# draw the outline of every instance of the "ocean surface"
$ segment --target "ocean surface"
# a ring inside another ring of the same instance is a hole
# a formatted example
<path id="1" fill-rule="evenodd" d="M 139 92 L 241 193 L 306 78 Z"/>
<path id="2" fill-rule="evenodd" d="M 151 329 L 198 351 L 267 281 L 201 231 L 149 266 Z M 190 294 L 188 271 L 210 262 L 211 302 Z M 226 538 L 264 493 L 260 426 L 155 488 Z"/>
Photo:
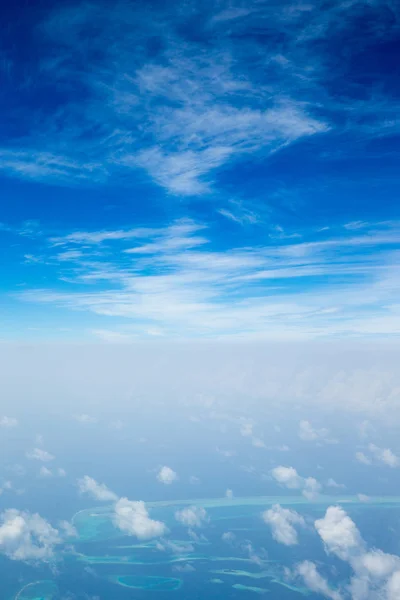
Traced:
<path id="1" fill-rule="evenodd" d="M 370 546 L 384 548 L 386 552 L 400 553 L 399 536 L 393 534 L 400 529 L 400 498 L 381 497 L 361 502 L 355 497 L 322 497 L 317 501 L 309 502 L 302 497 L 285 496 L 181 501 L 151 502 L 147 504 L 151 517 L 165 522 L 170 532 L 161 540 L 139 541 L 133 537 L 124 535 L 114 527 L 111 507 L 106 506 L 89 508 L 69 516 L 80 537 L 68 539 L 59 548 L 54 564 L 35 566 L 0 558 L 1 600 L 53 600 L 78 598 L 88 600 L 142 600 L 150 598 L 175 600 L 224 598 L 245 600 L 265 595 L 270 600 L 291 600 L 317 596 L 291 577 L 290 571 L 298 561 L 309 560 L 317 562 L 321 573 L 327 577 L 333 587 L 339 587 L 349 577 L 348 566 L 332 556 L 328 558 L 322 545 L 312 526 L 315 519 L 323 515 L 328 505 L 341 504 L 357 524 Z M 294 509 L 304 517 L 309 525 L 300 533 L 301 543 L 292 547 L 286 547 L 273 540 L 270 531 L 261 518 L 262 512 L 275 503 Z M 176 522 L 175 511 L 186 505 L 202 506 L 207 510 L 208 521 L 201 529 L 189 528 Z"/>

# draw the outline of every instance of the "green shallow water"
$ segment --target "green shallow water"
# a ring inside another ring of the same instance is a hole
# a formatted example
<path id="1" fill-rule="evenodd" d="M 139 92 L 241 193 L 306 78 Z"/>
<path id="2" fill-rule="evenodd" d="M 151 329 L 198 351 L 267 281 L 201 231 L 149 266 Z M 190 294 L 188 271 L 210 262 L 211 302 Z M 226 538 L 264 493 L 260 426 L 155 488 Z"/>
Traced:
<path id="1" fill-rule="evenodd" d="M 174 591 L 180 588 L 182 583 L 180 579 L 176 578 L 156 576 L 120 575 L 113 576 L 108 576 L 108 580 L 124 587 L 149 591 Z"/>
<path id="2" fill-rule="evenodd" d="M 200 506 L 206 509 L 226 509 L 230 507 L 257 507 L 264 508 L 277 504 L 284 506 L 298 506 L 302 505 L 327 506 L 332 504 L 355 505 L 367 509 L 372 506 L 400 507 L 400 497 L 372 497 L 366 502 L 361 502 L 357 496 L 325 496 L 321 495 L 315 499 L 311 501 L 301 496 L 266 496 L 227 498 L 182 500 L 150 502 L 145 504 L 150 511 L 178 507 L 184 505 Z M 113 524 L 113 506 L 103 506 L 79 511 L 73 516 L 72 522 L 78 533 L 80 542 L 94 541 L 107 541 L 124 536 Z M 230 519 L 229 515 L 222 515 L 214 514 L 213 519 Z M 141 547 L 150 547 L 152 543 L 144 543 Z"/>

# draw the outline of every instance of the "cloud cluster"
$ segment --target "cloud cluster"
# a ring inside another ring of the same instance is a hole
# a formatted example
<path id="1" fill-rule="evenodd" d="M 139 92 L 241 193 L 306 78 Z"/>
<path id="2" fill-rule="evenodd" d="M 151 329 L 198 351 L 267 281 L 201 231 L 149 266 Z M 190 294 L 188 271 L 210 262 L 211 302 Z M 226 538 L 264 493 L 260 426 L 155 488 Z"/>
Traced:
<path id="1" fill-rule="evenodd" d="M 303 496 L 310 500 L 314 499 L 322 489 L 321 485 L 315 478 L 311 477 L 305 478 L 299 475 L 294 467 L 279 466 L 272 469 L 271 474 L 274 479 L 281 485 L 289 489 L 294 489 L 301 490 Z"/>
<path id="2" fill-rule="evenodd" d="M 357 461 L 365 465 L 371 465 L 375 462 L 382 463 L 392 468 L 396 468 L 400 465 L 400 461 L 397 455 L 396 455 L 388 448 L 380 448 L 374 444 L 370 443 L 368 448 L 370 455 L 360 451 L 357 451 L 355 455 Z"/>
<path id="3" fill-rule="evenodd" d="M 273 506 L 269 509 L 263 512 L 262 517 L 265 523 L 269 525 L 271 528 L 273 538 L 278 542 L 288 546 L 294 545 L 298 544 L 298 536 L 295 526 L 305 527 L 305 520 L 300 514 L 292 510 L 283 508 L 278 504 Z"/>
<path id="4" fill-rule="evenodd" d="M 315 520 L 315 527 L 324 544 L 326 552 L 335 556 L 348 563 L 353 572 L 349 585 L 343 590 L 343 594 L 332 589 L 327 582 L 318 572 L 315 564 L 308 561 L 299 564 L 296 568 L 296 573 L 301 576 L 308 587 L 332 600 L 339 600 L 349 594 L 352 600 L 394 600 L 398 598 L 400 575 L 400 557 L 386 553 L 376 548 L 369 549 L 355 523 L 340 506 L 329 506 L 323 518 Z"/>
<path id="5" fill-rule="evenodd" d="M 48 561 L 52 559 L 54 555 L 54 547 L 62 541 L 58 531 L 51 526 L 47 521 L 37 514 L 32 514 L 14 509 L 8 509 L 1 515 L 0 534 L 0 552 L 4 554 L 9 558 L 13 560 L 30 561 Z"/>
<path id="6" fill-rule="evenodd" d="M 178 522 L 189 527 L 201 527 L 204 523 L 208 521 L 208 516 L 206 511 L 204 508 L 197 506 L 189 506 L 175 512 L 175 517 Z"/>
<path id="7" fill-rule="evenodd" d="M 48 462 L 53 461 L 55 457 L 47 451 L 40 448 L 34 448 L 33 450 L 26 453 L 26 456 L 28 459 L 41 461 L 42 462 Z"/>
<path id="8" fill-rule="evenodd" d="M 17 426 L 18 424 L 18 420 L 15 418 L 13 417 L 3 416 L 1 417 L 0 418 L 0 427 L 12 428 Z"/>
<path id="9" fill-rule="evenodd" d="M 335 440 L 329 439 L 329 432 L 326 428 L 322 428 L 318 429 L 314 428 L 310 422 L 306 420 L 301 420 L 299 424 L 299 430 L 298 435 L 301 440 L 310 442 L 315 441 L 330 443 Z"/>
<path id="10" fill-rule="evenodd" d="M 143 501 L 132 501 L 124 497 L 120 498 L 103 483 L 98 482 L 87 475 L 78 480 L 78 488 L 81 493 L 86 493 L 98 500 L 113 503 L 113 521 L 115 526 L 127 535 L 132 535 L 140 539 L 148 539 L 164 535 L 167 531 L 167 527 L 163 522 L 151 519 L 145 504 Z"/>

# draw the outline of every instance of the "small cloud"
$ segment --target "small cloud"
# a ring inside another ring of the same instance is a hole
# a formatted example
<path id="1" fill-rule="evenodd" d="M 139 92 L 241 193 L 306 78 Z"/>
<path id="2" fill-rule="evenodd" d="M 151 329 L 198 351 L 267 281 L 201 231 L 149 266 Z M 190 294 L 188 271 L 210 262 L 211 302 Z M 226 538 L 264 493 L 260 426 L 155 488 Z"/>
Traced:
<path id="1" fill-rule="evenodd" d="M 304 561 L 298 564 L 295 570 L 295 574 L 301 577 L 305 584 L 310 590 L 327 598 L 330 600 L 341 600 L 342 598 L 341 594 L 330 587 L 326 579 L 321 576 L 317 569 L 316 565 L 310 561 Z"/>
<path id="2" fill-rule="evenodd" d="M 342 489 L 346 487 L 344 484 L 337 483 L 333 478 L 329 478 L 326 484 L 328 487 L 335 488 L 342 488 Z"/>
<path id="3" fill-rule="evenodd" d="M 42 449 L 38 448 L 35 448 L 31 451 L 26 453 L 26 457 L 29 459 L 34 460 L 38 460 L 44 462 L 48 462 L 53 461 L 55 457 L 53 455 L 46 451 Z"/>
<path id="4" fill-rule="evenodd" d="M 97 423 L 97 418 L 94 417 L 87 414 L 78 414 L 73 416 L 73 418 L 78 422 L 84 424 L 92 424 Z"/>
<path id="5" fill-rule="evenodd" d="M 59 528 L 63 531 L 65 536 L 69 538 L 76 537 L 78 537 L 78 533 L 76 529 L 69 521 L 64 520 L 59 523 Z"/>
<path id="6" fill-rule="evenodd" d="M 126 498 L 121 498 L 116 502 L 114 512 L 114 523 L 124 534 L 132 535 L 142 540 L 159 537 L 165 534 L 167 530 L 166 526 L 163 522 L 151 519 L 147 510 L 144 502 L 140 501 L 131 501 Z"/>
<path id="7" fill-rule="evenodd" d="M 372 461 L 362 452 L 356 452 L 355 456 L 357 461 L 365 465 L 371 465 L 372 463 Z"/>
<path id="8" fill-rule="evenodd" d="M 312 442 L 313 441 L 322 441 L 326 443 L 336 443 L 336 440 L 330 439 L 329 436 L 329 431 L 325 428 L 318 429 L 314 428 L 310 422 L 306 420 L 302 420 L 299 424 L 299 429 L 298 433 L 299 437 L 302 441 Z"/>
<path id="9" fill-rule="evenodd" d="M 262 439 L 255 437 L 253 437 L 252 440 L 252 446 L 258 448 L 264 448 L 266 447 L 265 444 Z"/>
<path id="10" fill-rule="evenodd" d="M 370 499 L 369 496 L 359 493 L 361 494 L 357 494 L 357 497 L 360 502 L 369 502 Z"/>
<path id="11" fill-rule="evenodd" d="M 278 503 L 271 508 L 262 513 L 262 517 L 265 523 L 271 527 L 273 537 L 276 541 L 285 545 L 290 546 L 298 544 L 298 536 L 295 527 L 296 525 L 304 527 L 305 525 L 305 521 L 303 517 L 295 511 L 283 508 Z"/>
<path id="12" fill-rule="evenodd" d="M 178 477 L 177 473 L 167 466 L 162 466 L 157 475 L 157 477 L 158 481 L 164 484 L 169 485 L 171 484 L 178 479 Z"/>
<path id="13" fill-rule="evenodd" d="M 39 473 L 39 476 L 42 477 L 46 478 L 54 476 L 51 470 L 44 466 L 42 466 Z"/>
<path id="14" fill-rule="evenodd" d="M 225 497 L 229 499 L 232 499 L 233 497 L 233 493 L 232 489 L 227 489 L 225 493 Z"/>
<path id="15" fill-rule="evenodd" d="M 14 417 L 2 416 L 0 419 L 0 427 L 11 428 L 18 426 L 18 420 L 15 418 Z"/>
<path id="16" fill-rule="evenodd" d="M 191 506 L 175 512 L 175 517 L 178 522 L 184 525 L 191 527 L 201 527 L 204 523 L 204 522 L 208 521 L 208 517 L 207 513 L 205 509 L 201 507 Z"/>
<path id="17" fill-rule="evenodd" d="M 93 497 L 98 500 L 108 502 L 112 502 L 117 500 L 118 496 L 113 492 L 103 483 L 98 483 L 96 480 L 86 475 L 84 477 L 78 480 L 78 484 L 79 492 L 91 495 Z"/>
<path id="18" fill-rule="evenodd" d="M 66 471 L 62 468 L 58 468 L 57 471 L 57 475 L 60 477 L 65 477 L 66 475 Z"/>
<path id="19" fill-rule="evenodd" d="M 249 437 L 253 435 L 253 424 L 249 422 L 243 423 L 240 429 L 240 434 L 244 437 Z"/>
<path id="20" fill-rule="evenodd" d="M 221 537 L 221 539 L 225 542 L 232 543 L 236 540 L 236 536 L 233 532 L 229 531 L 231 532 L 224 532 Z"/>
<path id="21" fill-rule="evenodd" d="M 390 467 L 395 468 L 399 466 L 399 458 L 388 448 L 381 448 L 371 443 L 369 445 L 369 449 L 376 459 Z"/>
<path id="22" fill-rule="evenodd" d="M 193 566 L 188 563 L 187 563 L 183 565 L 178 565 L 174 566 L 173 570 L 177 572 L 184 573 L 186 573 L 195 572 L 196 570 Z"/>
<path id="23" fill-rule="evenodd" d="M 296 470 L 292 467 L 278 466 L 271 471 L 272 477 L 280 484 L 290 489 L 298 489 L 302 491 L 303 496 L 310 500 L 314 499 L 322 489 L 321 485 L 315 478 L 311 477 L 304 478 L 298 474 Z"/>
<path id="24" fill-rule="evenodd" d="M 193 485 L 197 485 L 201 482 L 199 478 L 195 476 L 190 476 L 189 481 L 190 484 Z"/>

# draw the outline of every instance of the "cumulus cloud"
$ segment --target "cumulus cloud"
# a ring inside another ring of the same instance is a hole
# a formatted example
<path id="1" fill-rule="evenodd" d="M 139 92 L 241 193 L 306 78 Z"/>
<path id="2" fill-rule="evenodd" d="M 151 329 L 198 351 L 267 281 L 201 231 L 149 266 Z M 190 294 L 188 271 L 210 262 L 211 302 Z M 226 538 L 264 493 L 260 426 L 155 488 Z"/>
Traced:
<path id="1" fill-rule="evenodd" d="M 96 499 L 102 501 L 108 502 L 112 502 L 118 500 L 118 496 L 113 492 L 103 483 L 99 483 L 94 479 L 86 475 L 84 477 L 78 480 L 78 486 L 80 493 L 85 493 L 90 495 Z"/>
<path id="2" fill-rule="evenodd" d="M 292 467 L 278 466 L 271 470 L 272 477 L 280 484 L 290 489 L 299 489 L 306 498 L 310 500 L 314 499 L 322 489 L 321 485 L 315 478 L 311 477 L 304 478 L 298 474 L 296 470 Z"/>
<path id="3" fill-rule="evenodd" d="M 54 547 L 61 542 L 59 532 L 38 514 L 32 514 L 14 509 L 10 509 L 1 514 L 0 535 L 0 552 L 12 560 L 31 561 L 48 561 L 52 559 L 54 554 Z"/>
<path id="4" fill-rule="evenodd" d="M 167 530 L 166 526 L 163 522 L 151 519 L 147 510 L 144 502 L 140 501 L 131 501 L 126 498 L 121 498 L 115 503 L 114 516 L 114 523 L 120 530 L 127 534 L 132 535 L 142 540 L 148 539 L 161 536 L 165 534 Z"/>
<path id="5" fill-rule="evenodd" d="M 342 489 L 346 487 L 345 485 L 337 482 L 332 478 L 329 478 L 326 484 L 328 487 L 340 489 L 340 488 Z"/>
<path id="6" fill-rule="evenodd" d="M 53 461 L 55 457 L 53 455 L 46 451 L 42 449 L 38 448 L 35 448 L 31 451 L 26 453 L 27 458 L 34 460 L 38 460 L 44 462 L 48 462 Z"/>
<path id="7" fill-rule="evenodd" d="M 398 600 L 400 597 L 400 570 L 394 573 L 389 579 L 386 586 L 387 600 Z"/>
<path id="8" fill-rule="evenodd" d="M 299 429 L 298 434 L 300 439 L 304 441 L 313 441 L 326 440 L 329 434 L 328 430 L 324 428 L 319 429 L 315 429 L 310 422 L 306 420 L 302 420 L 299 424 Z"/>
<path id="9" fill-rule="evenodd" d="M 363 464 L 368 465 L 372 465 L 374 461 L 380 462 L 392 468 L 397 468 L 400 464 L 398 456 L 393 453 L 389 448 L 380 448 L 374 444 L 370 443 L 368 449 L 372 456 L 368 456 L 363 452 L 358 451 L 355 455 L 357 461 Z"/>
<path id="10" fill-rule="evenodd" d="M 278 504 L 262 513 L 262 517 L 265 523 L 269 525 L 271 528 L 273 538 L 278 542 L 288 546 L 295 545 L 298 543 L 298 535 L 295 526 L 305 526 L 305 520 L 300 514 L 292 510 L 283 508 Z"/>
<path id="11" fill-rule="evenodd" d="M 372 463 L 372 461 L 362 452 L 358 451 L 355 455 L 357 461 L 363 464 L 367 465 L 371 465 Z"/>
<path id="12" fill-rule="evenodd" d="M 18 420 L 15 418 L 6 416 L 2 416 L 1 418 L 0 416 L 0 427 L 5 427 L 9 428 L 16 427 L 18 424 Z"/>
<path id="13" fill-rule="evenodd" d="M 375 458 L 379 461 L 393 468 L 398 467 L 399 465 L 399 458 L 388 448 L 381 448 L 371 443 L 369 445 L 369 449 Z"/>
<path id="14" fill-rule="evenodd" d="M 230 499 L 233 498 L 233 493 L 232 489 L 227 489 L 225 493 L 225 497 Z"/>
<path id="15" fill-rule="evenodd" d="M 87 414 L 77 414 L 72 417 L 78 422 L 84 424 L 92 424 L 97 422 L 97 418 Z"/>
<path id="16" fill-rule="evenodd" d="M 39 476 L 47 478 L 48 477 L 52 477 L 53 475 L 52 471 L 46 467 L 44 466 L 42 466 L 39 472 Z"/>
<path id="17" fill-rule="evenodd" d="M 191 506 L 175 512 L 175 517 L 177 521 L 184 525 L 191 527 L 200 527 L 208 520 L 208 516 L 206 511 L 203 507 Z"/>
<path id="18" fill-rule="evenodd" d="M 314 592 L 323 596 L 331 600 L 341 600 L 342 596 L 339 592 L 331 589 L 327 580 L 320 575 L 315 564 L 310 561 L 303 561 L 296 566 L 295 574 L 301 577 L 308 588 Z"/>
<path id="19" fill-rule="evenodd" d="M 342 508 L 338 506 L 329 506 L 324 517 L 315 521 L 315 527 L 323 542 L 327 551 L 334 554 L 343 560 L 348 560 L 363 548 L 364 543 L 358 530 L 355 524 L 352 520 Z"/>
<path id="20" fill-rule="evenodd" d="M 59 522 L 59 528 L 63 531 L 64 535 L 69 538 L 76 537 L 78 537 L 78 533 L 76 529 L 69 521 L 63 520 Z"/>
<path id="21" fill-rule="evenodd" d="M 157 479 L 162 483 L 167 485 L 171 484 L 178 479 L 177 473 L 169 467 L 168 466 L 164 466 L 162 467 L 161 467 L 157 475 Z"/>
<path id="22" fill-rule="evenodd" d="M 253 424 L 249 422 L 248 422 L 241 424 L 240 432 L 243 437 L 253 436 Z"/>

